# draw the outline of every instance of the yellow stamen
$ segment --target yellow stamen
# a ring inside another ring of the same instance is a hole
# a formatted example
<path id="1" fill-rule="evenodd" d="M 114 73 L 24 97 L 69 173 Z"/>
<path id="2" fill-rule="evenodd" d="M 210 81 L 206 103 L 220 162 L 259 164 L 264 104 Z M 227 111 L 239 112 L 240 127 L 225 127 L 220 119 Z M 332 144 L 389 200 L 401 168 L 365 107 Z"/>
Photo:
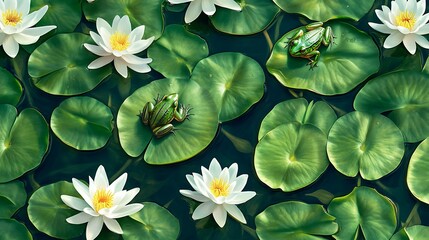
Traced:
<path id="1" fill-rule="evenodd" d="M 21 13 L 16 10 L 9 10 L 11 9 L 4 11 L 2 14 L 2 22 L 6 25 L 15 26 L 21 22 L 22 20 L 22 13 Z"/>
<path id="2" fill-rule="evenodd" d="M 97 212 L 102 209 L 105 208 L 111 208 L 113 205 L 113 194 L 105 189 L 101 189 L 97 190 L 93 198 L 93 205 L 96 211 Z"/>
<path id="3" fill-rule="evenodd" d="M 411 13 L 407 11 L 402 11 L 396 18 L 396 25 L 404 27 L 410 29 L 408 30 L 412 30 L 416 22 L 416 19 L 414 13 Z"/>
<path id="4" fill-rule="evenodd" d="M 210 185 L 210 190 L 212 194 L 216 197 L 223 196 L 225 197 L 229 195 L 229 190 L 228 192 L 229 184 L 222 179 L 215 179 L 217 178 L 213 179 Z"/>
<path id="5" fill-rule="evenodd" d="M 128 35 L 119 32 L 115 32 L 115 33 L 111 35 L 110 40 L 110 44 L 113 50 L 122 51 L 128 48 L 130 44 L 128 40 Z"/>

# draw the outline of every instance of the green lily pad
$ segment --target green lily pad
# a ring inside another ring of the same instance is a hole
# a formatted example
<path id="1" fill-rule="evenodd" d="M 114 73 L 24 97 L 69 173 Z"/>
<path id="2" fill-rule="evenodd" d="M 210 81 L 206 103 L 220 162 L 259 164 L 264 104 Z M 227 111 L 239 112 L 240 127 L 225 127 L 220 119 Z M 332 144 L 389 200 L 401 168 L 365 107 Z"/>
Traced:
<path id="1" fill-rule="evenodd" d="M 162 207 L 155 203 L 149 202 L 144 202 L 144 208 L 140 211 L 126 218 L 119 219 L 120 224 L 124 232 L 122 236 L 125 240 L 132 239 L 152 239 L 173 240 L 177 239 L 180 231 L 180 225 L 178 219 L 173 215 L 166 209 Z"/>
<path id="2" fill-rule="evenodd" d="M 199 84 L 202 88 L 206 89 L 215 101 L 220 111 L 219 118 L 220 122 L 228 121 L 238 117 L 248 110 L 252 105 L 260 100 L 264 93 L 264 88 L 265 76 L 263 70 L 257 62 L 251 58 L 239 53 L 228 52 L 212 55 L 202 60 L 196 65 L 192 74 L 191 79 Z"/>
<path id="3" fill-rule="evenodd" d="M 257 33 L 262 31 L 269 26 L 269 24 L 273 21 L 275 17 L 281 10 L 270 0 L 242 0 L 238 2 L 242 8 L 240 12 L 235 11 L 219 7 L 214 15 L 210 18 L 213 25 L 217 30 L 230 34 L 241 35 L 248 35 Z"/>
<path id="4" fill-rule="evenodd" d="M 51 128 L 57 137 L 66 144 L 78 150 L 95 150 L 104 146 L 107 142 L 112 134 L 113 122 L 113 115 L 110 109 L 101 102 L 93 98 L 87 97 L 74 97 L 64 100 L 53 112 L 51 118 Z"/>
<path id="5" fill-rule="evenodd" d="M 329 131 L 329 130 L 337 118 L 336 114 L 333 110 L 327 103 L 320 101 L 315 103 L 311 102 L 308 104 L 307 100 L 303 98 L 299 98 L 285 101 L 278 104 L 270 111 L 262 121 L 258 136 L 258 141 L 267 133 L 278 126 L 282 124 L 290 123 L 295 122 L 302 124 L 310 124 L 318 128 L 327 136 Z"/>
<path id="6" fill-rule="evenodd" d="M 80 236 L 83 232 L 87 224 L 82 224 L 76 225 L 67 223 L 66 219 L 78 213 L 78 212 L 64 204 L 60 197 L 62 195 L 67 195 L 81 198 L 73 186 L 71 182 L 62 181 L 44 186 L 35 191 L 29 199 L 28 208 L 28 216 L 33 225 L 40 231 L 54 238 L 69 239 Z"/>
<path id="7" fill-rule="evenodd" d="M 19 81 L 10 73 L 6 70 L 0 67 L 0 104 L 10 104 L 16 106 L 19 102 L 21 98 L 23 90 L 21 85 Z"/>
<path id="8" fill-rule="evenodd" d="M 427 174 L 429 170 L 429 138 L 427 138 L 417 147 L 412 156 L 408 167 L 407 176 L 407 184 L 411 192 L 415 197 L 421 201 L 429 204 L 429 184 L 428 186 L 429 180 Z"/>
<path id="9" fill-rule="evenodd" d="M 24 206 L 27 198 L 26 189 L 25 191 L 24 184 L 20 181 L 13 181 L 6 183 L 0 184 L 0 218 L 8 218 L 12 217 L 15 212 L 19 209 Z"/>
<path id="10" fill-rule="evenodd" d="M 353 0 L 331 0 L 327 1 L 323 0 L 309 0 L 305 1 L 299 0 L 290 0 L 286 1 L 282 0 L 273 0 L 280 8 L 289 13 L 298 13 L 303 15 L 312 20 L 316 21 L 320 21 L 324 22 L 331 19 L 340 18 L 350 18 L 356 21 L 358 20 L 368 12 L 374 4 L 374 0 L 357 1 Z"/>
<path id="11" fill-rule="evenodd" d="M 216 134 L 218 126 L 218 112 L 215 104 L 205 91 L 196 83 L 188 80 L 170 79 L 161 79 L 150 83 L 145 86 L 138 89 L 124 101 L 119 110 L 117 120 L 118 131 L 121 145 L 127 154 L 133 157 L 137 157 L 146 149 L 144 160 L 151 164 L 167 164 L 182 161 L 188 159 L 202 151 L 212 140 Z M 141 121 L 138 115 L 146 103 L 150 102 L 154 103 L 154 98 L 158 96 L 163 96 L 172 93 L 178 93 L 179 97 L 179 104 L 188 105 L 192 107 L 190 119 L 180 123 L 173 121 L 172 123 L 177 130 L 173 134 L 169 134 L 160 138 L 155 138 L 149 126 L 144 125 Z"/>
<path id="12" fill-rule="evenodd" d="M 354 108 L 359 111 L 375 113 L 389 112 L 387 116 L 401 129 L 406 142 L 417 142 L 422 140 L 429 136 L 429 105 L 429 96 L 426 91 L 429 87 L 428 75 L 419 71 L 400 71 L 380 76 L 371 80 L 360 90 L 355 99 L 354 104 Z"/>
<path id="13" fill-rule="evenodd" d="M 0 121 L 0 151 L 0 165 L 2 166 L 0 169 L 0 183 L 11 181 L 21 176 L 28 171 L 38 166 L 41 162 L 43 157 L 48 150 L 49 138 L 49 131 L 48 126 L 44 118 L 37 110 L 29 108 L 25 109 L 18 115 L 17 110 L 13 106 L 5 104 L 0 104 L 0 116 L 2 116 L 2 121 Z"/>
<path id="14" fill-rule="evenodd" d="M 348 24 L 340 22 L 333 22 L 323 26 L 331 26 L 335 37 L 335 44 L 332 44 L 328 47 L 322 45 L 318 50 L 320 51 L 320 57 L 317 66 L 311 70 L 307 64 L 309 60 L 304 58 L 292 57 L 285 46 L 289 39 L 298 31 L 304 27 L 292 30 L 279 39 L 275 45 L 272 53 L 267 62 L 268 71 L 275 76 L 278 81 L 286 87 L 309 90 L 324 95 L 329 95 L 342 94 L 350 91 L 372 74 L 377 72 L 379 68 L 379 51 L 376 45 L 370 36 L 363 32 Z"/>
<path id="15" fill-rule="evenodd" d="M 356 111 L 347 114 L 339 118 L 332 127 L 329 133 L 327 147 L 327 151 L 329 159 L 336 169 L 343 174 L 350 177 L 355 177 L 359 172 L 363 179 L 372 180 L 376 180 L 386 175 L 394 170 L 399 165 L 404 154 L 404 142 L 402 134 L 398 127 L 388 118 L 379 114 L 370 114 Z"/>
<path id="16" fill-rule="evenodd" d="M 163 4 L 165 0 L 120 0 L 122 1 L 114 0 L 106 0 L 100 1 L 98 0 L 91 3 L 83 0 L 83 11 L 87 20 L 94 21 L 99 17 L 104 19 L 108 22 L 111 23 L 116 15 L 122 16 L 127 15 L 130 19 L 133 28 L 137 27 L 141 25 L 145 25 L 144 39 L 155 36 L 155 39 L 159 38 L 162 34 L 164 27 Z"/>
<path id="17" fill-rule="evenodd" d="M 30 233 L 24 224 L 21 223 L 13 219 L 0 219 L 0 221 L 1 237 L 2 240 L 31 240 L 33 239 Z"/>
<path id="18" fill-rule="evenodd" d="M 422 240 L 427 239 L 427 237 L 429 234 L 429 226 L 415 225 L 414 226 L 403 228 L 405 229 L 402 229 L 394 235 L 391 239 L 392 240 Z"/>
<path id="19" fill-rule="evenodd" d="M 81 0 L 63 0 L 59 1 L 45 0 L 40 0 L 36 1 L 31 1 L 31 12 L 39 9 L 48 4 L 48 10 L 38 24 L 39 26 L 53 25 L 57 26 L 56 31 L 58 33 L 68 32 L 72 32 L 80 22 L 82 14 L 81 5 Z"/>
<path id="20" fill-rule="evenodd" d="M 339 226 L 339 231 L 334 236 L 335 239 L 366 239 L 370 240 L 389 239 L 393 234 L 397 226 L 396 213 L 396 208 L 392 201 L 386 197 L 380 194 L 374 189 L 362 186 L 363 187 L 357 187 L 349 194 L 345 196 L 334 198 L 328 206 L 328 213 L 336 217 L 336 221 Z M 364 236 L 359 236 L 362 232 Z"/>
<path id="21" fill-rule="evenodd" d="M 189 78 L 195 65 L 202 59 L 208 56 L 209 52 L 206 41 L 197 35 L 189 32 L 181 25 L 170 25 L 167 26 L 163 35 L 148 48 L 148 56 L 154 59 L 150 66 L 168 78 L 173 78 L 178 77 Z"/>
<path id="22" fill-rule="evenodd" d="M 321 204 L 307 204 L 302 202 L 290 201 L 269 206 L 261 213 L 257 215 L 255 220 L 256 226 L 256 233 L 261 240 L 283 239 L 306 240 L 322 240 L 326 238 L 320 236 L 335 234 L 338 230 L 338 225 L 335 221 L 335 217 L 328 214 Z"/>
<path id="23" fill-rule="evenodd" d="M 319 129 L 311 125 L 301 125 L 298 123 L 290 123 L 281 125 L 267 133 L 259 142 L 256 147 L 254 161 L 256 172 L 260 180 L 272 188 L 281 188 L 283 191 L 288 192 L 302 188 L 312 183 L 325 171 L 329 164 L 326 154 L 326 135 Z"/>
<path id="24" fill-rule="evenodd" d="M 111 67 L 109 66 L 93 70 L 88 70 L 87 66 L 97 57 L 84 48 L 82 44 L 92 42 L 92 39 L 87 35 L 80 33 L 68 33 L 66 34 L 59 34 L 49 39 L 34 50 L 29 58 L 28 67 L 29 74 L 32 78 L 34 85 L 38 88 L 48 93 L 56 95 L 75 95 L 90 91 L 94 88 L 106 77 L 111 73 Z"/>

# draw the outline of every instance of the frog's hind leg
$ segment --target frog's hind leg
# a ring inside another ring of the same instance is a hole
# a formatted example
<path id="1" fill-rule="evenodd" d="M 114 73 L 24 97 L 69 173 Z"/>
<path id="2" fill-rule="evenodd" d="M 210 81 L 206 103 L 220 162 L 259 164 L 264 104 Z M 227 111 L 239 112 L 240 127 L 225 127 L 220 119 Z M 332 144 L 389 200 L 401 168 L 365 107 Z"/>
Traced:
<path id="1" fill-rule="evenodd" d="M 174 119 L 179 122 L 183 122 L 186 118 L 187 119 L 189 120 L 189 116 L 194 114 L 190 114 L 190 112 L 192 109 L 190 106 L 190 105 L 185 106 L 181 104 L 180 104 L 176 111 L 174 113 Z"/>
<path id="2" fill-rule="evenodd" d="M 311 23 L 305 26 L 306 30 L 308 31 L 313 30 L 319 27 L 322 27 L 323 26 L 323 22 L 313 22 L 315 23 Z"/>
<path id="3" fill-rule="evenodd" d="M 310 69 L 312 69 L 317 66 L 318 60 L 319 62 L 320 52 L 316 50 L 314 51 L 313 51 L 307 54 L 308 56 L 309 61 L 311 61 L 306 65 L 310 65 Z M 310 59 L 313 57 L 314 55 L 314 59 Z"/>
<path id="4" fill-rule="evenodd" d="M 154 105 L 150 102 L 147 102 L 143 108 L 143 109 L 140 113 L 140 117 L 143 124 L 148 125 L 150 116 L 150 114 L 153 110 L 154 109 Z"/>
<path id="5" fill-rule="evenodd" d="M 335 37 L 333 33 L 332 28 L 329 26 L 328 26 L 325 31 L 323 35 L 322 40 L 323 45 L 328 46 L 333 46 L 331 45 L 336 43 L 334 41 Z"/>
<path id="6" fill-rule="evenodd" d="M 160 138 L 166 135 L 171 132 L 174 133 L 174 130 L 176 130 L 172 124 L 166 124 L 166 125 L 159 127 L 158 127 L 154 129 L 153 130 L 154 135 L 158 138 Z"/>

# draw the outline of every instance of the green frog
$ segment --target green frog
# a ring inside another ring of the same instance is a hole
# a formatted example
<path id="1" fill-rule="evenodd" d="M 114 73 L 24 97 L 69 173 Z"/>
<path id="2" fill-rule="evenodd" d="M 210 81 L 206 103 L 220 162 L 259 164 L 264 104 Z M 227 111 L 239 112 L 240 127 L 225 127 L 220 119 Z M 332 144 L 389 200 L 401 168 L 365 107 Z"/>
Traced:
<path id="1" fill-rule="evenodd" d="M 310 65 L 310 69 L 312 69 L 317 65 L 320 55 L 318 49 L 322 43 L 326 46 L 334 43 L 334 39 L 335 37 L 330 26 L 324 28 L 322 22 L 315 22 L 305 26 L 305 31 L 301 29 L 291 38 L 290 38 L 285 47 L 289 46 L 289 54 L 294 57 L 307 58 L 310 62 L 306 65 Z M 314 59 L 311 58 L 314 57 Z"/>
<path id="2" fill-rule="evenodd" d="M 166 95 L 160 99 L 159 96 L 155 99 L 155 105 L 151 102 L 147 102 L 144 107 L 140 114 L 140 116 L 142 123 L 149 126 L 156 137 L 160 138 L 171 132 L 175 130 L 174 126 L 170 123 L 174 120 L 181 122 L 189 118 L 191 108 L 188 106 L 179 105 L 178 101 L 179 95 L 176 93 L 171 93 L 173 94 Z"/>

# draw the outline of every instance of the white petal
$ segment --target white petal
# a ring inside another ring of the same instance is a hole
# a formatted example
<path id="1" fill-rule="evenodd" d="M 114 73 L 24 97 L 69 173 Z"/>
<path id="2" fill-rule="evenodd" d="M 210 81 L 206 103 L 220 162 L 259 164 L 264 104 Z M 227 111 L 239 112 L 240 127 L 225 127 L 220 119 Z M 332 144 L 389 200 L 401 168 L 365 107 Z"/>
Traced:
<path id="1" fill-rule="evenodd" d="M 245 186 L 247 182 L 248 178 L 248 175 L 247 174 L 243 174 L 236 178 L 235 182 L 236 184 L 233 190 L 233 192 L 241 192 Z"/>
<path id="2" fill-rule="evenodd" d="M 95 185 L 97 189 L 107 189 L 109 185 L 109 181 L 108 180 L 107 175 L 103 166 L 101 165 L 100 165 L 97 170 L 95 175 L 94 182 Z"/>
<path id="3" fill-rule="evenodd" d="M 377 16 L 380 20 L 381 21 L 383 22 L 381 23 L 387 24 L 385 23 L 390 23 L 390 19 L 388 17 L 387 19 L 383 11 L 377 9 L 376 11 L 375 9 L 375 12 Z"/>
<path id="4" fill-rule="evenodd" d="M 56 26 L 51 25 L 49 26 L 35 27 L 26 29 L 21 33 L 29 35 L 39 37 L 43 35 L 56 28 Z"/>
<path id="5" fill-rule="evenodd" d="M 101 28 L 98 33 L 100 34 L 102 41 L 103 44 L 111 50 L 110 39 L 110 38 L 112 34 L 105 29 L 106 28 Z M 100 43 L 99 45 L 101 45 Z"/>
<path id="6" fill-rule="evenodd" d="M 67 222 L 71 224 L 81 224 L 89 222 L 89 221 L 94 217 L 83 212 L 81 212 L 77 214 L 66 219 Z"/>
<path id="7" fill-rule="evenodd" d="M 89 207 L 87 207 L 82 210 L 87 214 L 92 215 L 90 216 L 96 217 L 100 216 L 100 214 L 94 211 L 93 208 Z"/>
<path id="8" fill-rule="evenodd" d="M 147 73 L 151 71 L 151 68 L 146 64 L 128 64 L 128 67 L 136 72 L 141 73 Z"/>
<path id="9" fill-rule="evenodd" d="M 201 0 L 195 0 L 191 2 L 188 7 L 185 16 L 185 23 L 190 23 L 194 21 L 200 15 L 202 11 L 202 5 Z"/>
<path id="10" fill-rule="evenodd" d="M 114 57 L 111 55 L 109 56 L 105 56 L 98 58 L 93 61 L 88 65 L 88 69 L 97 69 L 106 65 L 113 61 Z"/>
<path id="11" fill-rule="evenodd" d="M 84 208 L 89 207 L 90 207 L 84 200 L 76 197 L 65 195 L 61 195 L 61 200 L 68 206 L 74 209 L 79 211 L 83 211 Z"/>
<path id="12" fill-rule="evenodd" d="M 108 56 L 112 54 L 108 52 L 107 52 L 101 47 L 99 46 L 86 43 L 84 43 L 84 47 L 91 52 L 99 56 Z"/>
<path id="13" fill-rule="evenodd" d="M 20 2 L 20 4 L 18 4 L 17 9 L 18 12 L 22 13 L 23 17 L 24 16 L 28 15 L 30 8 L 30 0 L 19 0 Z"/>
<path id="14" fill-rule="evenodd" d="M 215 200 L 214 196 L 213 195 L 208 188 L 204 182 L 202 178 L 196 175 L 194 175 L 195 185 L 196 183 L 197 188 L 196 190 L 205 196 L 213 200 Z"/>
<path id="15" fill-rule="evenodd" d="M 102 229 L 103 223 L 103 217 L 94 217 L 88 222 L 86 230 L 86 239 L 89 240 L 93 240 L 98 236 Z"/>
<path id="16" fill-rule="evenodd" d="M 194 190 L 197 190 L 197 187 L 195 183 L 194 178 L 192 175 L 188 174 L 187 173 L 186 178 L 187 180 L 190 184 Z"/>
<path id="17" fill-rule="evenodd" d="M 228 213 L 233 217 L 239 221 L 245 224 L 246 224 L 246 221 L 244 216 L 240 209 L 235 205 L 225 204 L 223 206 Z"/>
<path id="18" fill-rule="evenodd" d="M 393 24 L 394 23 L 392 17 L 394 17 L 398 16 L 403 8 L 399 8 L 398 4 L 394 1 L 392 1 L 391 4 L 391 10 L 390 15 L 391 13 L 390 17 L 391 16 L 390 20 Z"/>
<path id="19" fill-rule="evenodd" d="M 118 24 L 118 31 L 127 35 L 129 35 L 131 32 L 131 24 L 128 16 L 126 15 L 120 19 L 120 20 Z"/>
<path id="20" fill-rule="evenodd" d="M 397 28 L 402 34 L 406 35 L 410 33 L 411 32 L 410 29 L 407 28 L 402 26 L 397 26 Z"/>
<path id="21" fill-rule="evenodd" d="M 101 212 L 99 213 L 109 218 L 114 218 L 112 219 L 120 218 L 131 215 L 135 213 L 140 211 L 143 207 L 143 204 L 136 203 L 121 207 L 118 207 L 112 210 L 114 211 L 108 211 L 108 209 L 102 209 L 98 212 Z"/>
<path id="22" fill-rule="evenodd" d="M 116 204 L 123 206 L 124 206 L 130 202 L 139 192 L 141 190 L 138 188 L 134 188 L 130 190 L 125 192 L 125 194 L 121 201 Z"/>
<path id="23" fill-rule="evenodd" d="M 19 45 L 14 39 L 12 36 L 10 36 L 6 38 L 3 43 L 3 48 L 7 55 L 12 58 L 15 58 L 19 51 Z"/>
<path id="24" fill-rule="evenodd" d="M 155 37 L 152 37 L 148 39 L 135 41 L 130 47 L 128 47 L 126 51 L 130 54 L 135 54 L 140 52 L 144 50 L 149 47 L 152 42 L 153 42 L 154 38 Z"/>
<path id="25" fill-rule="evenodd" d="M 214 157 L 210 163 L 209 167 L 209 171 L 212 175 L 213 176 L 218 177 L 220 174 L 222 170 L 220 165 L 217 159 L 215 158 Z"/>
<path id="26" fill-rule="evenodd" d="M 128 37 L 128 40 L 132 43 L 133 43 L 138 40 L 141 40 L 143 38 L 145 27 L 146 26 L 142 25 L 132 30 Z"/>
<path id="27" fill-rule="evenodd" d="M 103 41 L 100 35 L 92 31 L 89 32 L 91 37 L 97 45 L 101 45 L 99 44 L 103 42 Z"/>
<path id="28" fill-rule="evenodd" d="M 87 186 L 81 182 L 81 181 L 74 178 L 72 180 L 73 185 L 76 190 L 88 204 L 89 206 L 93 207 L 92 202 L 92 200 L 89 194 L 89 191 L 88 186 Z"/>
<path id="29" fill-rule="evenodd" d="M 409 34 L 404 36 L 403 43 L 406 48 L 411 54 L 415 54 L 416 50 L 416 43 L 415 39 L 414 34 Z"/>
<path id="30" fill-rule="evenodd" d="M 212 182 L 214 178 L 218 178 L 219 176 L 220 175 L 214 176 L 213 176 L 211 172 L 207 169 L 205 167 L 201 166 L 202 177 L 205 185 L 208 185 L 212 183 L 210 182 Z"/>
<path id="31" fill-rule="evenodd" d="M 193 1 L 191 0 L 167 0 L 172 4 L 179 4 Z"/>
<path id="32" fill-rule="evenodd" d="M 424 48 L 429 49 L 429 41 L 424 37 L 419 35 L 415 35 L 415 40 L 417 44 Z"/>
<path id="33" fill-rule="evenodd" d="M 399 8 L 401 9 L 405 9 L 406 7 L 406 0 L 396 0 L 396 4 L 397 3 Z"/>
<path id="34" fill-rule="evenodd" d="M 113 33 L 117 31 L 118 31 L 118 26 L 121 18 L 117 15 L 116 15 L 113 20 L 112 24 L 112 28 L 111 33 Z"/>
<path id="35" fill-rule="evenodd" d="M 113 193 L 119 192 L 123 190 L 124 187 L 127 179 L 127 173 L 123 173 L 122 175 L 113 182 L 112 183 L 109 187 L 108 190 L 109 190 Z"/>
<path id="36" fill-rule="evenodd" d="M 214 0 L 214 4 L 221 7 L 237 11 L 241 11 L 241 8 L 239 4 L 233 0 Z"/>
<path id="37" fill-rule="evenodd" d="M 404 37 L 404 36 L 401 32 L 397 31 L 389 35 L 385 40 L 383 47 L 386 48 L 391 48 L 395 47 L 401 43 Z"/>
<path id="38" fill-rule="evenodd" d="M 229 198 L 226 199 L 226 203 L 229 204 L 234 204 L 234 205 L 243 203 L 249 200 L 255 196 L 256 194 L 255 192 L 251 191 L 247 191 L 243 192 L 237 193 Z"/>
<path id="39" fill-rule="evenodd" d="M 390 34 L 395 31 L 397 31 L 391 29 L 385 25 L 383 24 L 379 24 L 370 22 L 368 23 L 370 27 L 371 27 L 375 30 L 381 32 L 381 33 Z"/>
<path id="40" fill-rule="evenodd" d="M 195 191 L 185 190 L 179 190 L 180 193 L 185 196 L 193 199 L 200 202 L 206 202 L 211 200 L 200 193 Z"/>
<path id="41" fill-rule="evenodd" d="M 89 195 L 91 198 L 92 199 L 93 199 L 95 194 L 97 190 L 96 186 L 95 185 L 94 181 L 89 175 L 89 186 L 88 184 L 89 191 Z"/>
<path id="42" fill-rule="evenodd" d="M 141 58 L 131 54 L 126 54 L 122 56 L 123 60 L 130 64 L 148 64 L 152 62 L 152 59 L 150 58 Z"/>
<path id="43" fill-rule="evenodd" d="M 5 6 L 3 1 L 0 1 L 0 12 L 3 12 L 5 10 Z"/>
<path id="44" fill-rule="evenodd" d="M 17 7 L 17 0 L 4 0 L 5 9 L 16 9 Z"/>
<path id="45" fill-rule="evenodd" d="M 421 28 L 425 26 L 425 25 L 429 20 L 429 13 L 427 14 L 426 14 L 419 18 L 414 25 L 413 30 L 413 32 L 418 32 Z"/>
<path id="46" fill-rule="evenodd" d="M 216 222 L 221 228 L 224 227 L 225 223 L 226 223 L 227 213 L 223 206 L 221 205 L 217 205 L 213 212 L 213 216 Z"/>
<path id="47" fill-rule="evenodd" d="M 38 10 L 31 13 L 25 17 L 24 18 L 22 23 L 20 27 L 20 29 L 25 29 L 30 27 L 38 23 L 45 14 L 48 9 L 48 7 L 46 4 L 45 6 Z"/>
<path id="48" fill-rule="evenodd" d="M 213 213 L 213 212 L 217 205 L 210 201 L 209 202 L 205 202 L 199 205 L 194 211 L 192 215 L 192 219 L 197 220 L 208 216 Z"/>
<path id="49" fill-rule="evenodd" d="M 422 16 L 426 8 L 426 0 L 420 0 L 417 4 L 417 8 L 415 13 L 415 17 L 419 18 L 420 17 Z"/>
<path id="50" fill-rule="evenodd" d="M 228 168 L 225 167 L 221 172 L 220 176 L 218 177 L 227 183 L 229 183 L 229 172 Z"/>
<path id="51" fill-rule="evenodd" d="M 118 222 L 114 219 L 106 218 L 108 217 L 103 217 L 103 220 L 107 228 L 111 231 L 118 234 L 123 234 L 122 228 L 121 227 Z"/>
<path id="52" fill-rule="evenodd" d="M 407 10 L 412 13 L 415 13 L 416 11 L 417 4 L 416 0 L 408 0 L 406 6 L 406 10 Z"/>
<path id="53" fill-rule="evenodd" d="M 425 35 L 429 33 L 429 24 L 427 24 L 423 26 L 416 32 L 414 33 L 421 35 Z"/>
<path id="54" fill-rule="evenodd" d="M 12 35 L 16 42 L 17 42 L 21 45 L 27 45 L 35 43 L 40 38 L 37 36 L 33 36 L 21 33 L 17 33 Z"/>
<path id="55" fill-rule="evenodd" d="M 4 42 L 8 36 L 8 35 L 0 31 L 0 45 L 3 45 Z"/>
<path id="56" fill-rule="evenodd" d="M 105 29 L 108 33 L 111 33 L 112 32 L 112 28 L 107 21 L 102 18 L 97 18 L 96 21 L 96 27 L 99 34 L 100 34 L 101 30 L 101 29 Z"/>
<path id="57" fill-rule="evenodd" d="M 125 78 L 127 78 L 128 75 L 127 64 L 122 58 L 115 58 L 114 60 L 114 64 L 115 68 L 120 75 Z"/>
<path id="58" fill-rule="evenodd" d="M 205 14 L 209 16 L 211 16 L 216 12 L 216 8 L 213 2 L 211 1 L 206 1 L 208 0 L 204 1 L 204 0 L 202 2 L 202 9 Z"/>
<path id="59" fill-rule="evenodd" d="M 230 181 L 234 181 L 237 177 L 238 169 L 238 165 L 237 163 L 233 163 L 229 168 L 229 177 Z"/>

